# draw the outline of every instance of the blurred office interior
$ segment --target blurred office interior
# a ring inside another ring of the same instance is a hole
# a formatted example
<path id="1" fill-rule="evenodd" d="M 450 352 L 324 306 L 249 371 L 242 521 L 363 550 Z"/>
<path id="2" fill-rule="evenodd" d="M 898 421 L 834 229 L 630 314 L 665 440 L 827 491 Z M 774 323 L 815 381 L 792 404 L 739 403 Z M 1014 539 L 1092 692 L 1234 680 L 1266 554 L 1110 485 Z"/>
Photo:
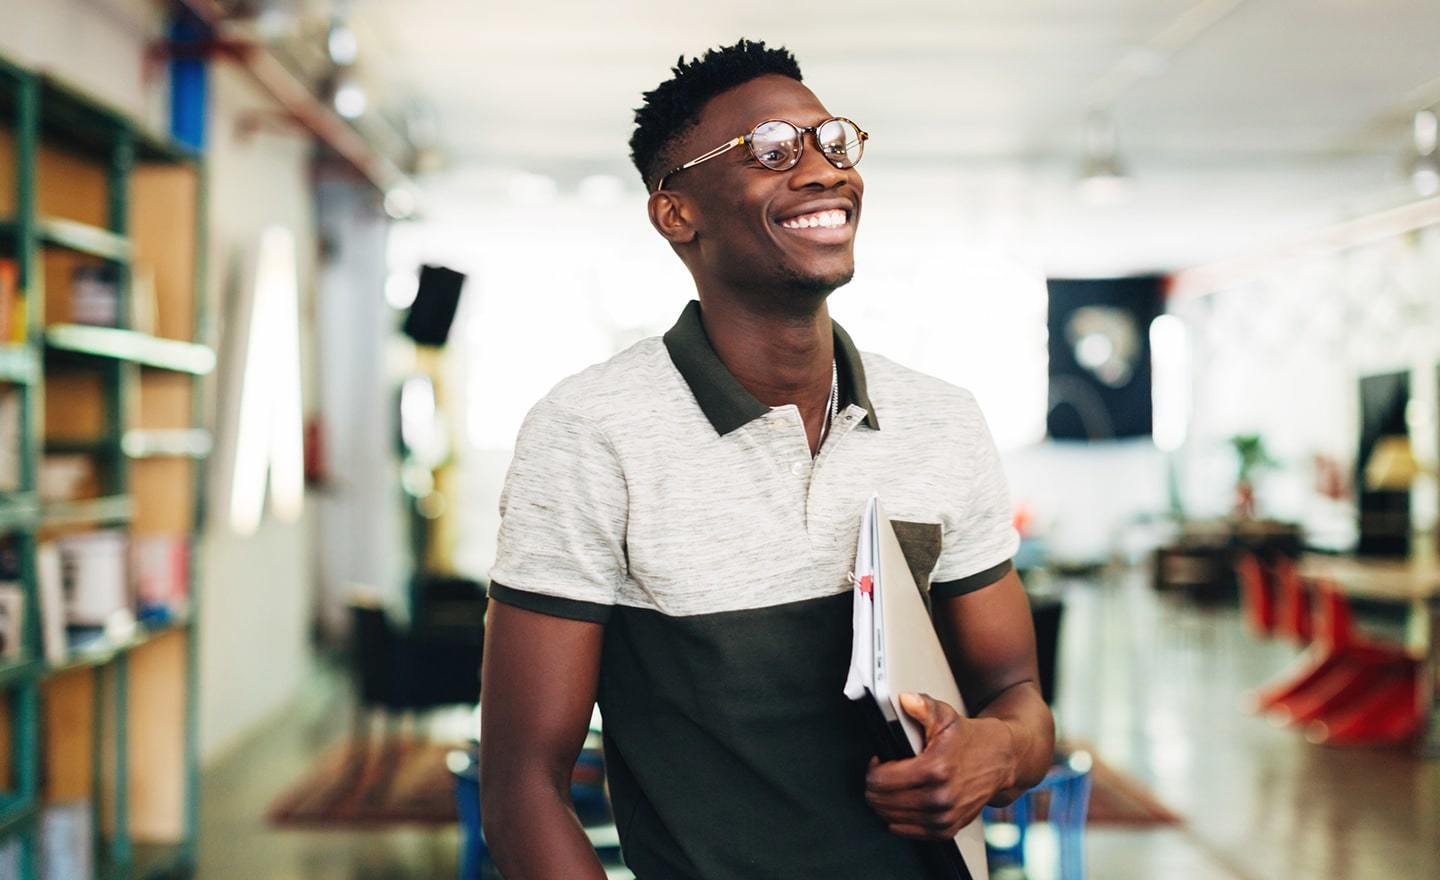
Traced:
<path id="1" fill-rule="evenodd" d="M 472 742 L 487 574 L 495 553 L 499 493 L 521 418 L 556 381 L 669 327 L 694 287 L 645 217 L 646 192 L 626 157 L 633 109 L 679 58 L 746 36 L 793 49 L 820 100 L 870 131 L 856 279 L 831 297 L 831 311 L 861 346 L 974 391 L 1004 456 L 1061 753 L 1045 792 L 990 819 L 994 877 L 1231 880 L 1440 877 L 1440 150 L 1440 7 L 1430 0 L 898 0 L 888 3 L 465 2 L 458 0 L 7 0 L 0 4 L 0 533 L 0 878 L 373 878 L 491 876 L 477 829 Z M 576 768 L 576 804 L 613 876 L 628 878 L 605 807 L 602 765 L 591 747 Z"/>

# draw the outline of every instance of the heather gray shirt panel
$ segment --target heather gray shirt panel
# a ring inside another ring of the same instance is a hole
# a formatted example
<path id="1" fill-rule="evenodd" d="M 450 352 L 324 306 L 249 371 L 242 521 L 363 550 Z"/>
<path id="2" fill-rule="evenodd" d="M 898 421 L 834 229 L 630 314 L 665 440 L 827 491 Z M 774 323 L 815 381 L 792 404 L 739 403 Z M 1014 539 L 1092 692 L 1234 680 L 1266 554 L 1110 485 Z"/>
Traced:
<path id="1" fill-rule="evenodd" d="M 863 408 L 851 403 L 840 415 L 817 459 L 811 460 L 798 408 L 781 406 L 721 436 L 708 421 L 659 340 L 648 338 L 609 361 L 564 381 L 530 411 L 521 431 L 502 495 L 497 560 L 490 578 L 513 589 L 587 602 L 645 608 L 679 616 L 761 607 L 845 592 L 854 558 L 860 513 L 870 494 L 878 491 L 892 519 L 940 525 L 941 547 L 931 578 L 936 582 L 961 580 L 1010 560 L 1018 544 L 1006 481 L 982 415 L 970 393 L 867 353 L 863 363 L 883 431 L 867 427 Z"/>

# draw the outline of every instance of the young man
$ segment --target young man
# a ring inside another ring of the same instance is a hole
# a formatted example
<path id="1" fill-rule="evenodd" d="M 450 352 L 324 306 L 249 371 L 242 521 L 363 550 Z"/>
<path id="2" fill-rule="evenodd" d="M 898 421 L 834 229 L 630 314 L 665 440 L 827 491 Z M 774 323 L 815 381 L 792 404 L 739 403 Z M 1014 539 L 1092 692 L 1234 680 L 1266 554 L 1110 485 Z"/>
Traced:
<path id="1" fill-rule="evenodd" d="M 678 66 L 637 111 L 632 156 L 650 192 L 649 219 L 693 274 L 698 292 L 672 329 L 562 382 L 534 407 L 522 428 L 503 496 L 498 558 L 492 576 L 482 690 L 481 785 L 486 838 L 506 880 L 604 877 L 569 804 L 569 778 L 597 697 L 604 719 L 607 771 L 625 859 L 640 880 L 672 878 L 923 878 L 926 872 L 914 841 L 950 838 L 987 803 L 1005 803 L 1041 778 L 1051 760 L 1054 727 L 1037 688 L 1033 633 L 1024 592 L 1009 563 L 1017 545 L 1004 477 L 981 413 L 969 393 L 857 349 L 827 312 L 827 295 L 850 280 L 864 185 L 856 169 L 867 136 L 851 121 L 833 116 L 806 87 L 790 53 L 743 41 Z M 936 624 L 973 718 L 921 694 L 905 698 L 906 710 L 925 726 L 926 748 L 916 759 L 879 764 L 860 712 L 843 695 L 851 642 L 851 569 L 863 504 L 878 491 L 931 595 Z"/>

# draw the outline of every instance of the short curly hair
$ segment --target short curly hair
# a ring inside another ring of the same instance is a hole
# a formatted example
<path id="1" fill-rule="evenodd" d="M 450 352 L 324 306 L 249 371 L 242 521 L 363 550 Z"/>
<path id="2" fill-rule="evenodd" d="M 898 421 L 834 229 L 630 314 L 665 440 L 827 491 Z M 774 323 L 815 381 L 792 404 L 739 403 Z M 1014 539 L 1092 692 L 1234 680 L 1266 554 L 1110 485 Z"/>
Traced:
<path id="1" fill-rule="evenodd" d="M 635 128 L 630 139 L 631 158 L 648 190 L 658 183 L 657 178 L 672 166 L 673 158 L 668 155 L 675 142 L 696 125 L 707 102 L 718 95 L 761 76 L 775 74 L 802 81 L 801 70 L 794 56 L 784 47 L 768 48 L 763 41 L 751 41 L 743 38 L 734 44 L 709 50 L 702 56 L 686 61 L 683 54 L 672 69 L 672 77 L 643 95 L 644 104 L 635 110 Z"/>

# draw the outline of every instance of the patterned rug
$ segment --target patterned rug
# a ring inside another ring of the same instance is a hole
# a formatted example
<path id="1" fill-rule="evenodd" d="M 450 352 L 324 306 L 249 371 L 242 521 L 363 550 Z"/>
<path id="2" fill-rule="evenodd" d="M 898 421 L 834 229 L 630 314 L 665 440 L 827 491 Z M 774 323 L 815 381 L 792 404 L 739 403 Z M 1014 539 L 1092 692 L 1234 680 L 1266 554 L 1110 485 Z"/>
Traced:
<path id="1" fill-rule="evenodd" d="M 1086 749 L 1092 754 L 1091 789 L 1087 815 L 1087 825 L 1129 826 L 1133 828 L 1181 824 L 1181 817 L 1163 805 L 1140 781 L 1094 757 L 1093 750 Z"/>
<path id="2" fill-rule="evenodd" d="M 267 820 L 281 826 L 359 826 L 409 823 L 439 825 L 456 823 L 457 813 L 454 785 L 445 760 L 447 753 L 462 745 L 395 738 L 363 744 L 347 743 L 328 752 L 309 773 L 279 796 L 269 807 Z"/>

